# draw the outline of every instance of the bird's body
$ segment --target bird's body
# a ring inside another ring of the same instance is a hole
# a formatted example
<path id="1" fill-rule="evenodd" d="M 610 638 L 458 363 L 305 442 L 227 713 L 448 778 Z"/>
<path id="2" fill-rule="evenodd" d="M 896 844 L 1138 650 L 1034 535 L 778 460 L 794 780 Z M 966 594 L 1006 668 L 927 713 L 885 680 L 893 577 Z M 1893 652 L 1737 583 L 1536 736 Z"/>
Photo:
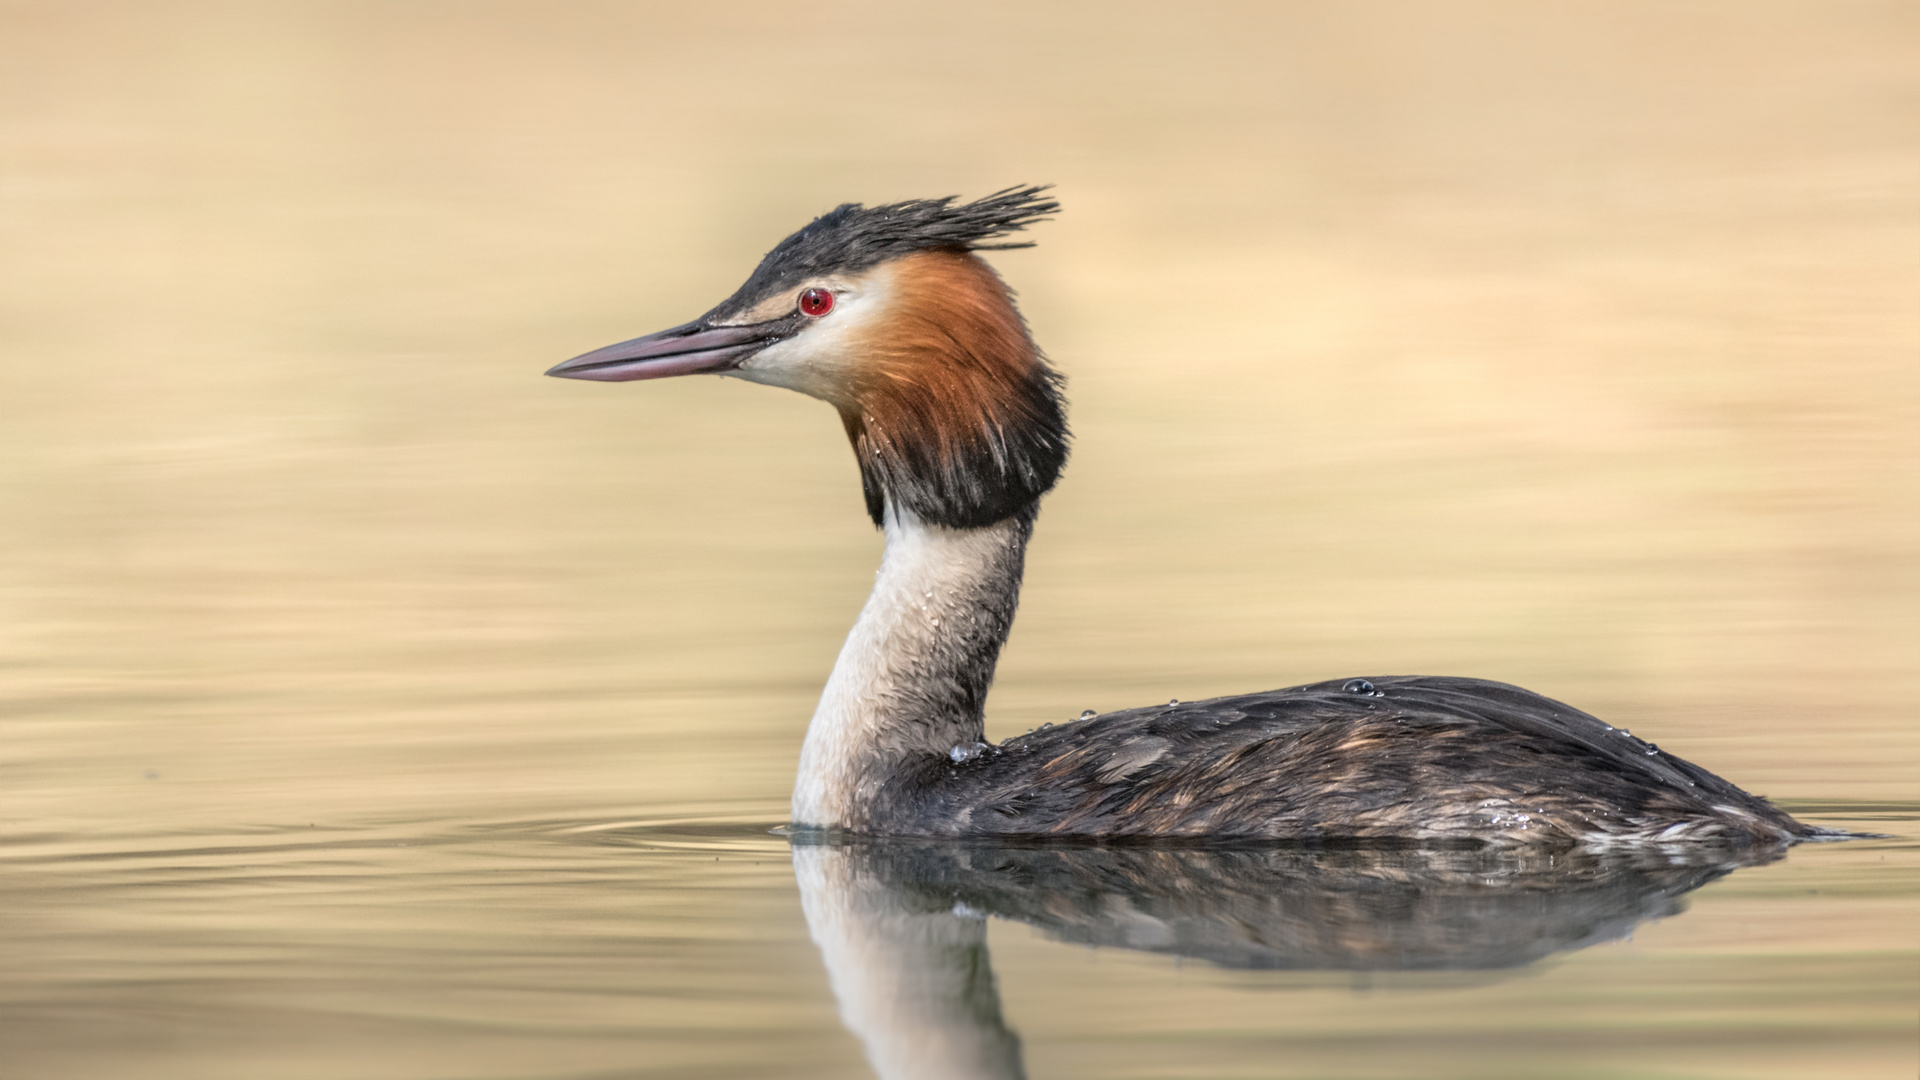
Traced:
<path id="1" fill-rule="evenodd" d="M 991 745 L 984 741 L 984 701 L 1014 614 L 1037 504 L 1064 466 L 1067 436 L 1060 380 L 1037 352 L 1006 288 L 974 251 L 1056 210 L 1034 189 L 1014 189 L 961 206 L 946 200 L 836 209 L 776 246 L 737 294 L 696 322 L 568 360 L 551 374 L 610 381 L 710 372 L 796 389 L 836 406 L 857 455 L 869 511 L 888 539 L 874 590 L 835 665 L 805 739 L 792 805 L 795 826 L 897 835 L 1221 839 L 1315 842 L 1477 842 L 1599 846 L 1714 841 L 1742 846 L 1780 843 L 1821 833 L 1732 784 L 1569 706 L 1503 683 L 1437 676 L 1346 679 L 1289 689 L 1095 715 Z"/>
<path id="2" fill-rule="evenodd" d="M 1455 842 L 1487 839 L 1591 847 L 1715 838 L 1739 844 L 1776 842 L 1800 834 L 1788 815 L 1706 771 L 1568 706 L 1515 686 L 1476 679 L 1402 676 L 1339 680 L 1280 690 L 1125 710 L 1052 727 L 901 770 L 879 787 L 870 816 L 890 829 L 929 835 L 1081 836 L 1321 842 Z"/>

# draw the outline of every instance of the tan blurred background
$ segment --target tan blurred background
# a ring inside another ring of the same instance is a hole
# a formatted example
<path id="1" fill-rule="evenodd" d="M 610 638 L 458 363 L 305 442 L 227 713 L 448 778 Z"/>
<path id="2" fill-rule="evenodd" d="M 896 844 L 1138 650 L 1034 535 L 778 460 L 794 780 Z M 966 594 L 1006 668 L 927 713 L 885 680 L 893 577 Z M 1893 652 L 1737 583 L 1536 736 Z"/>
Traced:
<path id="1" fill-rule="evenodd" d="M 0 831 L 108 831 L 331 821 L 782 811 L 802 727 L 879 554 L 835 418 L 806 398 L 714 379 L 602 387 L 540 378 L 553 361 L 694 316 L 731 290 L 771 243 L 830 206 L 1054 182 L 1066 210 L 1033 250 L 995 256 L 1071 389 L 1078 450 L 1042 519 L 1024 605 L 990 713 L 996 736 L 1099 708 L 1373 673 L 1438 672 L 1508 679 L 1572 701 L 1767 794 L 1811 801 L 1919 798 L 1920 533 L 1920 10 L 1908 3 L 1740 3 L 1151 4 L 3 3 L 0 17 Z"/>

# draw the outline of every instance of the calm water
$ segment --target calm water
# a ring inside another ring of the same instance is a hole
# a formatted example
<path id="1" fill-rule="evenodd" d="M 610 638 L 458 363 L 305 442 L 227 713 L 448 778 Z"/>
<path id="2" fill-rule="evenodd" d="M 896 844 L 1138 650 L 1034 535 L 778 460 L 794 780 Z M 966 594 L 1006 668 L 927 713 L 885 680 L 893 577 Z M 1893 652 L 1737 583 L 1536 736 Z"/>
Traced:
<path id="1" fill-rule="evenodd" d="M 1202 1077 L 1912 1077 L 1920 1066 L 1920 497 L 1919 26 L 1909 5 L 1608 4 L 1605 17 L 1525 4 L 729 6 L 585 4 L 11 4 L 0 19 L 0 1074 L 27 1077 L 603 1077 L 943 1075 Z M 717 379 L 609 387 L 538 378 L 557 359 L 686 319 L 728 293 L 770 243 L 832 204 L 991 189 L 1054 180 L 1067 210 L 1031 250 L 995 256 L 1071 389 L 1076 457 L 1045 509 L 988 723 L 997 738 L 1081 712 L 1362 674 L 1426 672 L 1501 678 L 1571 701 L 1824 823 L 1893 835 L 1799 848 L 1769 863 L 1522 861 L 1465 853 L 793 847 L 777 832 L 805 720 L 879 555 L 837 421 L 816 402 Z"/>
<path id="2" fill-rule="evenodd" d="M 792 847 L 760 820 L 713 817 L 658 821 L 432 822 L 6 839 L 5 858 L 5 1072 L 20 1076 L 859 1076 L 864 1049 L 893 1076 L 1663 1076 L 1895 1077 L 1914 1065 L 1912 931 L 1920 846 L 1906 838 L 1803 847 L 1766 866 L 1516 858 L 1478 853 L 1025 849 L 898 844 L 861 848 Z M 1916 832 L 1920 807 L 1802 807 L 1811 820 Z"/>

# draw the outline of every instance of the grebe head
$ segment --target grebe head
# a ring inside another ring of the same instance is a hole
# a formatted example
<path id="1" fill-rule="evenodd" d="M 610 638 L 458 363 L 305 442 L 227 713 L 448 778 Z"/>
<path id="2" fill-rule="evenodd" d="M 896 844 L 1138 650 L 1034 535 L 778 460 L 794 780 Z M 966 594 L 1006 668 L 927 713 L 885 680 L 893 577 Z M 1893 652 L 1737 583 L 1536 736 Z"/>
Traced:
<path id="1" fill-rule="evenodd" d="M 626 381 L 692 374 L 718 374 L 792 389 L 829 402 L 839 411 L 860 465 L 869 513 L 881 525 L 889 503 L 927 523 L 954 528 L 980 527 L 1028 510 L 1054 483 L 1066 459 L 1068 437 L 1059 377 L 1039 354 L 1004 282 L 974 251 L 1032 246 L 1028 243 L 988 243 L 1055 213 L 1058 203 L 1025 186 L 956 206 L 953 197 L 876 206 L 841 205 L 779 243 L 732 296 L 693 322 L 583 354 L 550 369 L 549 376 L 606 381 Z"/>

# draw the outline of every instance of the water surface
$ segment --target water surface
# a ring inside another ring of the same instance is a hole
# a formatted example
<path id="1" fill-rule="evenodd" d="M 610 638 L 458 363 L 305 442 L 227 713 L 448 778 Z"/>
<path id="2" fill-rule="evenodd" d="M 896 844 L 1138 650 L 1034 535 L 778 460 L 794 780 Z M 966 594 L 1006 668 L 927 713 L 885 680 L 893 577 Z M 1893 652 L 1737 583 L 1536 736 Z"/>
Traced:
<path id="1" fill-rule="evenodd" d="M 660 820 L 408 823 L 88 838 L 11 836 L 5 843 L 5 1071 L 22 1076 L 858 1076 L 863 1059 L 917 1061 L 906 1076 L 1120 1076 L 1896 1076 L 1911 1060 L 1912 953 L 1889 945 L 1910 938 L 1920 847 L 1908 839 L 1800 846 L 1783 860 L 1736 869 L 1676 857 L 1617 862 L 1472 853 L 881 845 L 791 848 L 762 821 L 709 817 Z M 1915 831 L 1920 807 L 1805 807 L 1809 820 Z M 959 1069 L 963 1049 L 985 1043 L 1011 1068 Z"/>

